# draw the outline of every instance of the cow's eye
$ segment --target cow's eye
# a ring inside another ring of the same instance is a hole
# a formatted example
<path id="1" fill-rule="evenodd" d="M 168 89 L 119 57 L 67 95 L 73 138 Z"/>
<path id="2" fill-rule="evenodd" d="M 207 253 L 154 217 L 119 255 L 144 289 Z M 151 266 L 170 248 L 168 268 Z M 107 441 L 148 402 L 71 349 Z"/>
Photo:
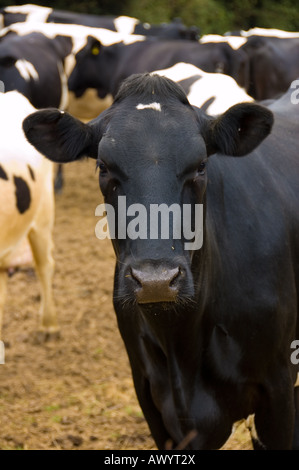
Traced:
<path id="1" fill-rule="evenodd" d="M 99 162 L 97 163 L 97 167 L 98 167 L 100 171 L 100 175 L 103 176 L 107 175 L 108 171 L 106 164 L 103 162 Z"/>
<path id="2" fill-rule="evenodd" d="M 199 175 L 203 175 L 205 174 L 206 162 L 201 162 L 198 168 L 198 173 Z"/>

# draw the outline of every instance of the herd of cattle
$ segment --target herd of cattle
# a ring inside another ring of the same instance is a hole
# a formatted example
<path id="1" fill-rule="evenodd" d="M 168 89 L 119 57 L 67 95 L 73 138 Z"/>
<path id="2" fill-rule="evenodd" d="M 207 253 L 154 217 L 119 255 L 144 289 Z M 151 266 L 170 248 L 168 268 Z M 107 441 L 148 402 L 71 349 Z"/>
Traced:
<path id="1" fill-rule="evenodd" d="M 256 29 L 229 34 L 201 36 L 197 27 L 187 28 L 178 20 L 162 25 L 143 24 L 134 18 L 83 15 L 30 5 L 3 8 L 0 12 L 0 80 L 4 83 L 5 93 L 0 94 L 0 327 L 1 331 L 8 269 L 24 260 L 24 242 L 29 242 L 42 287 L 41 328 L 48 335 L 59 330 L 52 293 L 53 270 L 52 237 L 54 213 L 53 162 L 62 164 L 87 156 L 96 160 L 100 171 L 100 187 L 105 199 L 118 212 L 118 196 L 125 195 L 128 204 L 141 203 L 150 211 L 150 204 L 190 206 L 193 214 L 197 203 L 204 206 L 204 245 L 195 252 L 184 251 L 184 239 L 120 239 L 113 240 L 116 257 L 114 304 L 120 330 L 130 361 L 137 396 L 157 446 L 162 450 L 170 439 L 176 447 L 184 440 L 188 449 L 217 449 L 225 443 L 236 423 L 249 418 L 253 445 L 257 449 L 299 449 L 299 396 L 296 384 L 298 366 L 290 360 L 292 342 L 298 337 L 299 268 L 299 107 L 292 98 L 294 91 L 290 84 L 299 77 L 299 33 Z M 86 123 L 67 112 L 71 102 L 79 99 L 91 106 L 92 122 Z M 88 103 L 89 89 L 97 91 L 98 103 Z M 109 96 L 113 104 L 103 111 L 101 100 Z"/>

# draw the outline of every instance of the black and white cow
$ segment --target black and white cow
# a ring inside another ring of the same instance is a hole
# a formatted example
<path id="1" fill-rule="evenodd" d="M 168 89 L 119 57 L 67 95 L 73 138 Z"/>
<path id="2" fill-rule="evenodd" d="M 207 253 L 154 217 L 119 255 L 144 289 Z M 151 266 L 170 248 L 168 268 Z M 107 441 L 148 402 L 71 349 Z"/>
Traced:
<path id="1" fill-rule="evenodd" d="M 252 103 L 237 104 L 215 118 L 190 105 L 181 87 L 167 78 L 149 74 L 142 74 L 128 78 L 122 85 L 112 106 L 88 125 L 56 110 L 40 111 L 26 118 L 23 127 L 28 140 L 41 152 L 53 161 L 68 162 L 87 156 L 95 159 L 100 170 L 100 186 L 106 202 L 115 214 L 113 243 L 116 255 L 114 304 L 119 326 L 130 360 L 136 392 L 145 417 L 158 447 L 162 450 L 170 439 L 175 446 L 193 432 L 186 449 L 219 449 L 229 437 L 234 423 L 254 414 L 255 428 L 252 441 L 257 449 L 298 449 L 299 409 L 298 394 L 294 392 L 298 366 L 291 358 L 291 343 L 298 337 L 299 247 L 299 174 L 298 155 L 299 107 L 292 104 L 290 92 L 269 109 Z M 155 236 L 159 221 L 151 220 L 151 212 L 158 207 L 164 211 L 168 208 L 168 237 Z M 194 233 L 184 231 L 174 215 L 175 207 L 184 213 L 185 207 Z M 185 246 L 200 227 L 203 245 Z M 203 226 L 195 214 L 203 203 Z"/>
<path id="2" fill-rule="evenodd" d="M 160 38 L 177 39 L 198 40 L 199 36 L 199 29 L 194 26 L 187 28 L 180 19 L 176 19 L 170 23 L 163 23 L 159 25 L 152 25 L 148 23 L 141 23 L 138 19 L 126 16 L 103 16 L 70 12 L 58 10 L 51 8 L 28 4 L 19 6 L 11 6 L 0 9 L 0 27 L 5 27 L 17 22 L 25 22 L 36 21 L 52 23 L 73 24 L 99 28 L 104 28 L 124 34 L 134 34 L 150 36 L 155 36 Z"/>
<path id="3" fill-rule="evenodd" d="M 49 38 L 40 33 L 33 33 L 22 36 L 15 33 L 10 33 L 0 38 L 0 78 L 5 87 L 5 91 L 17 90 L 29 99 L 33 106 L 39 109 L 51 106 L 58 107 L 61 109 L 66 109 L 68 105 L 68 91 L 67 82 L 68 78 L 65 69 L 65 58 L 71 54 L 72 50 L 72 43 L 71 39 L 63 36 L 53 38 Z"/>
<path id="4" fill-rule="evenodd" d="M 7 271 L 12 265 L 23 264 L 23 260 L 16 259 L 29 240 L 41 286 L 41 301 L 40 330 L 46 335 L 59 332 L 52 290 L 52 282 L 54 269 L 52 233 L 54 222 L 53 165 L 31 146 L 25 139 L 22 128 L 22 123 L 25 117 L 36 110 L 24 96 L 16 92 L 0 93 L 0 228 L 0 338 L 2 329 L 5 300 L 6 295 Z"/>
<path id="5" fill-rule="evenodd" d="M 99 42 L 90 41 L 76 56 L 76 66 L 69 80 L 69 89 L 79 96 L 88 88 L 96 88 L 100 97 L 110 95 L 115 96 L 121 82 L 130 75 L 136 73 L 149 72 L 170 67 L 179 62 L 186 62 L 194 65 L 209 73 L 218 72 L 220 65 L 222 73 L 232 76 L 239 83 L 241 77 L 240 72 L 243 68 L 243 59 L 248 60 L 245 53 L 233 49 L 227 42 L 217 43 L 200 44 L 192 41 L 159 41 L 148 38 L 144 41 L 140 41 L 130 44 L 119 43 L 106 47 Z M 95 55 L 94 51 L 99 51 Z"/>

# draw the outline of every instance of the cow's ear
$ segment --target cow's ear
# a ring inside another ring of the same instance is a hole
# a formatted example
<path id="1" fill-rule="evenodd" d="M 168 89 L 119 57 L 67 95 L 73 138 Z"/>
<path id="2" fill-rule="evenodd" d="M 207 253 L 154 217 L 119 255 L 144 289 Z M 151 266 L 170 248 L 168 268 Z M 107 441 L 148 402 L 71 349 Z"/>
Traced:
<path id="1" fill-rule="evenodd" d="M 65 163 L 77 160 L 85 156 L 93 158 L 97 158 L 97 152 L 92 127 L 83 123 L 66 112 L 62 112 L 56 109 L 48 109 L 35 112 L 27 117 L 23 123 L 23 129 L 27 139 L 37 150 L 51 160 L 58 163 Z"/>
<path id="2" fill-rule="evenodd" d="M 266 108 L 257 104 L 247 103 L 241 103 L 231 107 L 224 113 L 216 118 L 207 120 L 207 124 L 205 128 L 204 136 L 206 143 L 208 155 L 218 152 L 230 156 L 242 156 L 246 155 L 255 149 L 270 133 L 273 125 L 274 119 L 272 112 Z"/>
<path id="3" fill-rule="evenodd" d="M 102 47 L 102 45 L 100 41 L 95 38 L 91 36 L 88 36 L 87 41 L 87 46 L 92 56 L 97 56 L 100 54 Z"/>

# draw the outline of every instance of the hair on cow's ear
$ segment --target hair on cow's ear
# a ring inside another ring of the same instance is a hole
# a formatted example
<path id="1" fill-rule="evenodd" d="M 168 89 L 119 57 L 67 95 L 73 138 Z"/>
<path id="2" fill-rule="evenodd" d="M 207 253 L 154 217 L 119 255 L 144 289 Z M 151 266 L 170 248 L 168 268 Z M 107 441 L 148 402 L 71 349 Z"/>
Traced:
<path id="1" fill-rule="evenodd" d="M 204 136 L 206 143 L 208 155 L 218 152 L 230 156 L 244 156 L 251 152 L 270 134 L 274 120 L 273 113 L 268 109 L 259 105 L 251 103 L 240 103 L 229 108 L 225 113 L 209 121 L 206 127 Z"/>
<path id="2" fill-rule="evenodd" d="M 97 158 L 97 154 L 93 140 L 93 132 L 91 127 L 83 123 L 66 112 L 62 112 L 56 109 L 46 109 L 34 113 L 25 118 L 23 125 L 23 130 L 28 141 L 41 153 L 54 162 L 59 163 L 65 163 L 77 160 L 85 156 L 93 158 Z"/>

